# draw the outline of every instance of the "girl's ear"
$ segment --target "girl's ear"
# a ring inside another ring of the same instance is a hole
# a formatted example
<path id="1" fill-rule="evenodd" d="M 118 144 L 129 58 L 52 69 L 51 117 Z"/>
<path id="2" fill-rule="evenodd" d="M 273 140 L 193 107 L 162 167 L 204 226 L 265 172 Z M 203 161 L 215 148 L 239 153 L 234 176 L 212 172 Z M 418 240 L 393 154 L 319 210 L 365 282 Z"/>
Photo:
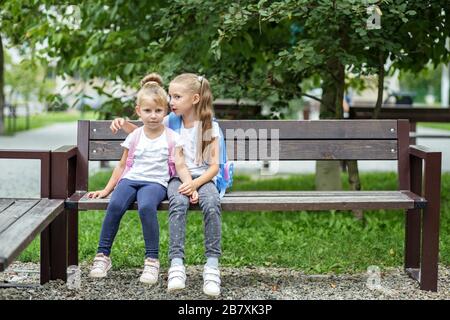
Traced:
<path id="1" fill-rule="evenodd" d="M 138 116 L 139 114 L 139 118 L 141 116 L 140 113 L 140 109 L 138 105 L 135 106 L 135 111 Z"/>
<path id="2" fill-rule="evenodd" d="M 196 93 L 196 94 L 193 95 L 193 102 L 191 103 L 195 104 L 198 104 L 200 100 L 200 95 Z"/>

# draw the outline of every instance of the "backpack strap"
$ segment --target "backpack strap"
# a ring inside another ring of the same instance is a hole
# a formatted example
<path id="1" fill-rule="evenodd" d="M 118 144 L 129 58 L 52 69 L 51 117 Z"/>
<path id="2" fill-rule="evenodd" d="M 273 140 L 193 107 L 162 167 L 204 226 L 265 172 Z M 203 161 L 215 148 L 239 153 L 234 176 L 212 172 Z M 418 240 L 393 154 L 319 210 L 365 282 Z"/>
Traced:
<path id="1" fill-rule="evenodd" d="M 126 173 L 130 170 L 134 163 L 134 157 L 135 151 L 140 140 L 143 128 L 144 127 L 140 127 L 134 130 L 131 134 L 131 141 L 126 162 L 126 166 L 123 172 L 116 185 L 118 184 L 120 180 L 124 177 Z"/>
<path id="2" fill-rule="evenodd" d="M 169 128 L 178 133 L 180 133 L 181 126 L 182 122 L 182 117 L 180 116 L 178 116 L 173 112 L 172 111 L 169 115 Z"/>
<path id="3" fill-rule="evenodd" d="M 168 160 L 169 176 L 172 177 L 176 174 L 175 161 L 175 142 L 173 134 L 173 130 L 169 128 L 166 128 L 165 133 L 166 131 L 166 137 L 168 145 L 168 154 L 169 152 Z"/>

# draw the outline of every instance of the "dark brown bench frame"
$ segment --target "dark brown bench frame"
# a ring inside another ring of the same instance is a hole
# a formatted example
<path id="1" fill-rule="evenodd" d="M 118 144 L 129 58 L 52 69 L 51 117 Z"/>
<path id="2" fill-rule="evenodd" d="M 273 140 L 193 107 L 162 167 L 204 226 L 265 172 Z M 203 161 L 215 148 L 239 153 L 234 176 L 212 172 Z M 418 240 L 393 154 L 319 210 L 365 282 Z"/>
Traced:
<path id="1" fill-rule="evenodd" d="M 327 192 L 305 191 L 293 192 L 236 192 L 227 194 L 222 201 L 222 211 L 250 211 L 273 210 L 273 211 L 377 209 L 406 209 L 405 231 L 405 271 L 420 283 L 420 289 L 437 291 L 439 240 L 441 159 L 441 153 L 428 150 L 426 147 L 409 146 L 409 120 L 332 120 L 310 121 L 227 120 L 218 122 L 225 134 L 227 129 L 279 129 L 280 160 L 398 160 L 398 191 L 378 192 L 359 191 Z M 65 210 L 68 227 L 68 263 L 78 264 L 78 222 L 77 214 L 79 210 L 105 209 L 109 199 L 86 199 L 88 187 L 88 161 L 119 160 L 121 153 L 120 142 L 126 136 L 123 132 L 113 135 L 109 130 L 110 121 L 78 121 L 78 147 L 72 146 L 64 147 L 54 152 L 65 175 L 55 176 L 54 184 L 60 183 L 58 197 L 68 196 Z M 229 158 L 233 160 L 239 147 L 245 146 L 246 150 L 253 145 L 250 139 L 234 139 L 231 148 L 229 140 L 227 144 Z M 159 210 L 167 210 L 169 204 L 165 201 L 160 205 Z M 273 160 L 260 157 L 256 160 Z M 129 209 L 137 209 L 135 203 Z M 247 151 L 245 161 L 250 159 Z M 198 209 L 197 205 L 190 209 Z"/>
<path id="2" fill-rule="evenodd" d="M 0 272 L 5 270 L 14 260 L 32 241 L 39 233 L 41 234 L 40 243 L 40 283 L 43 284 L 50 280 L 61 279 L 66 280 L 66 270 L 59 273 L 54 272 L 65 265 L 64 258 L 66 254 L 64 250 L 64 245 L 67 241 L 58 241 L 66 235 L 60 224 L 65 222 L 65 218 L 60 216 L 64 209 L 64 198 L 61 200 L 48 199 L 56 195 L 57 185 L 53 186 L 51 179 L 51 164 L 53 156 L 50 150 L 41 151 L 33 150 L 0 150 L 0 159 L 35 159 L 40 160 L 40 198 L 36 199 L 25 199 L 5 198 L 1 199 L 4 205 L 0 211 L 7 210 L 15 215 L 5 217 L 11 224 L 3 226 L 1 236 L 8 234 L 9 242 L 0 244 L 6 246 L 0 250 Z M 11 239 L 13 234 L 20 229 L 21 236 L 20 241 L 15 238 Z M 17 284 L 2 284 L 1 287 L 17 286 Z M 58 172 L 53 172 L 57 176 Z"/>

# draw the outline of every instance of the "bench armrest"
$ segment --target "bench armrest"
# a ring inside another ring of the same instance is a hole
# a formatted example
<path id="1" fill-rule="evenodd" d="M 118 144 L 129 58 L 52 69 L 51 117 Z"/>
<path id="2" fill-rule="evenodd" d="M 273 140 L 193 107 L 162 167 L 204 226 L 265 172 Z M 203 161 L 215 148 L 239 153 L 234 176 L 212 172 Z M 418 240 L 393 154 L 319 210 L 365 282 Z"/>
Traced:
<path id="1" fill-rule="evenodd" d="M 439 213 L 440 203 L 441 181 L 441 163 L 442 153 L 438 151 L 434 151 L 427 147 L 415 145 L 409 145 L 410 165 L 410 190 L 416 194 L 422 196 L 427 200 L 428 206 L 433 206 Z"/>
<path id="2" fill-rule="evenodd" d="M 418 145 L 410 145 L 409 148 L 409 152 L 411 156 L 416 157 L 422 159 L 426 161 L 428 158 L 433 157 L 437 157 L 441 158 L 441 152 L 437 151 L 435 151 L 427 147 Z M 440 168 L 439 166 L 439 170 L 440 172 Z"/>
<path id="3" fill-rule="evenodd" d="M 49 198 L 50 194 L 50 164 L 51 150 L 16 150 L 0 149 L 0 159 L 27 159 L 40 160 L 41 164 L 41 187 L 40 196 L 43 198 Z"/>
<path id="4" fill-rule="evenodd" d="M 56 149 L 51 152 L 52 159 L 51 190 L 52 188 L 51 198 L 62 199 L 66 199 L 75 192 L 77 158 L 78 150 L 77 146 L 65 145 Z"/>
<path id="5" fill-rule="evenodd" d="M 64 145 L 52 151 L 52 153 L 56 153 L 60 154 L 67 160 L 77 155 L 77 146 L 71 145 Z"/>

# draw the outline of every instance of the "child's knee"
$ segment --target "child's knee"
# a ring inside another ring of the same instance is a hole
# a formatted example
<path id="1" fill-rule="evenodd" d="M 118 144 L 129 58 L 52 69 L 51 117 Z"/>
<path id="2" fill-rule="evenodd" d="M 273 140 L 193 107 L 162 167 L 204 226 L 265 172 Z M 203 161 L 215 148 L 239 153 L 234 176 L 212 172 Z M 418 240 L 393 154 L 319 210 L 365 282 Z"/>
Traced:
<path id="1" fill-rule="evenodd" d="M 121 216 L 122 214 L 127 208 L 124 208 L 124 206 L 123 202 L 116 200 L 111 200 L 108 205 L 107 210 L 109 214 L 116 216 Z"/>
<path id="2" fill-rule="evenodd" d="M 220 203 L 220 199 L 218 195 L 212 194 L 209 194 L 199 197 L 199 204 L 205 214 L 214 213 L 219 213 L 219 215 L 221 210 Z"/>
<path id="3" fill-rule="evenodd" d="M 139 206 L 138 211 L 139 215 L 142 217 L 147 216 L 145 215 L 156 216 L 157 212 L 157 208 L 153 205 L 149 205 L 151 204 L 147 205 L 143 205 Z"/>
<path id="4" fill-rule="evenodd" d="M 220 206 L 220 197 L 218 193 L 219 192 L 200 192 L 199 195 L 199 204 L 201 205 L 216 206 Z"/>
<path id="5" fill-rule="evenodd" d="M 169 199 L 169 204 L 170 210 L 181 209 L 187 209 L 189 206 L 189 199 L 188 197 L 184 195 L 179 193 L 174 193 L 176 194 L 171 195 Z"/>

